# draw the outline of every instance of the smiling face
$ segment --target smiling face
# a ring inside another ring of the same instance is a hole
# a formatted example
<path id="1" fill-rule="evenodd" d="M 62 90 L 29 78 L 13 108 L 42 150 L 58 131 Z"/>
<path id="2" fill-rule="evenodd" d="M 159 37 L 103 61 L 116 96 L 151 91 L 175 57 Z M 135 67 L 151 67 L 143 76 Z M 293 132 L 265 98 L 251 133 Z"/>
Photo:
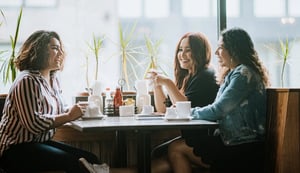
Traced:
<path id="1" fill-rule="evenodd" d="M 215 56 L 216 54 L 218 58 L 218 61 L 221 67 L 225 67 L 232 68 L 231 65 L 232 67 L 232 59 L 227 50 L 224 48 L 222 38 L 220 38 L 218 42 L 218 46 L 215 52 Z"/>
<path id="2" fill-rule="evenodd" d="M 51 38 L 50 43 L 48 45 L 48 51 L 49 57 L 48 66 L 48 70 L 52 71 L 53 70 L 58 70 L 62 68 L 63 64 L 63 59 L 64 61 L 63 54 L 63 53 L 59 40 L 58 40 L 55 38 Z"/>
<path id="3" fill-rule="evenodd" d="M 178 60 L 181 68 L 185 69 L 190 71 L 192 69 L 193 65 L 192 52 L 191 48 L 189 44 L 189 38 L 185 38 L 181 41 L 177 55 Z"/>

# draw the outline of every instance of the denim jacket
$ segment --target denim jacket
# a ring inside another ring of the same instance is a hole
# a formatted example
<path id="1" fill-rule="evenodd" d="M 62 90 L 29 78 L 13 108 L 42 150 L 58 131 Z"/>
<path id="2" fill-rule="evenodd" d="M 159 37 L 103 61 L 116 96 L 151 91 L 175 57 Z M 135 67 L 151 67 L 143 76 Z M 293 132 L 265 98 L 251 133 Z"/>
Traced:
<path id="1" fill-rule="evenodd" d="M 226 76 L 223 84 L 221 85 L 214 103 L 211 104 L 205 107 L 197 107 L 192 109 L 192 113 L 193 119 L 201 119 L 220 122 L 218 131 L 225 145 L 234 145 L 258 141 L 263 141 L 265 133 L 266 109 L 266 90 L 259 75 L 250 68 L 244 65 L 240 65 L 234 69 Z"/>

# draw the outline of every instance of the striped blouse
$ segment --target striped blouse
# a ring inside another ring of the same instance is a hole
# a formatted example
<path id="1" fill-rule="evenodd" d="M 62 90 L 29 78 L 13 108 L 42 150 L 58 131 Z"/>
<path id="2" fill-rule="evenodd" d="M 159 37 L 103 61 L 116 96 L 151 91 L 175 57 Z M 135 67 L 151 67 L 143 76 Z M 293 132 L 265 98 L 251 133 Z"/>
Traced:
<path id="1" fill-rule="evenodd" d="M 53 116 L 64 112 L 64 108 L 61 96 L 61 92 L 58 81 L 55 75 L 51 75 L 52 88 L 38 71 L 22 71 L 17 77 L 9 91 L 5 104 L 2 118 L 0 122 L 0 156 L 12 145 L 28 142 L 41 142 L 49 140 L 53 137 L 55 130 L 50 128 L 54 122 L 54 118 Z"/>

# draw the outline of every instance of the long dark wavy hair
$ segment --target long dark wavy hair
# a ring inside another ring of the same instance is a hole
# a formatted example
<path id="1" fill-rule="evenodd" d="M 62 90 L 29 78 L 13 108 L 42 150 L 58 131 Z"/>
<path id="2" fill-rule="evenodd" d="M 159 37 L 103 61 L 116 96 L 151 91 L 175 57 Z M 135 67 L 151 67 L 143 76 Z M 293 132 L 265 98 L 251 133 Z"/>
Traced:
<path id="1" fill-rule="evenodd" d="M 266 87 L 271 85 L 270 84 L 269 77 L 266 69 L 259 58 L 258 54 L 254 47 L 253 40 L 252 42 L 251 38 L 247 32 L 243 29 L 236 27 L 234 28 L 228 29 L 221 32 L 221 38 L 223 42 L 223 47 L 226 49 L 233 60 L 235 62 L 246 65 L 253 69 L 253 70 L 259 74 L 263 82 Z M 227 73 L 228 73 L 229 69 L 220 73 L 220 75 L 219 79 L 223 80 Z"/>
<path id="2" fill-rule="evenodd" d="M 178 89 L 185 91 L 186 86 L 189 79 L 200 71 L 204 69 L 208 68 L 209 65 L 211 60 L 211 46 L 209 41 L 205 35 L 199 32 L 188 32 L 181 37 L 176 47 L 174 62 L 174 66 L 175 83 Z M 189 45 L 191 49 L 192 55 L 192 60 L 194 65 L 189 74 L 189 70 L 181 68 L 180 65 L 178 58 L 178 54 L 181 42 L 184 38 L 188 38 L 189 40 Z"/>
<path id="3" fill-rule="evenodd" d="M 16 58 L 15 63 L 16 67 L 21 71 L 26 70 L 41 70 L 45 69 L 48 65 L 49 60 L 48 43 L 49 45 L 51 38 L 55 38 L 60 42 L 63 53 L 63 58 L 65 55 L 63 48 L 60 37 L 57 33 L 52 31 L 38 30 L 30 35 L 28 39 L 26 40 L 22 46 L 18 55 Z"/>

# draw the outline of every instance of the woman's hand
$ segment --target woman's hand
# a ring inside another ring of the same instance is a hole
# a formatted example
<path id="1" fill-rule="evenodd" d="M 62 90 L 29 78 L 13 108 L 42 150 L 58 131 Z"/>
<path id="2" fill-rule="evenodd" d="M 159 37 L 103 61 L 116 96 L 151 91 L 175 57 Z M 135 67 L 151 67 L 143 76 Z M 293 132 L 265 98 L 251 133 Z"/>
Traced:
<path id="1" fill-rule="evenodd" d="M 163 75 L 155 71 L 150 71 L 149 73 L 148 71 L 148 75 L 147 79 L 150 79 L 152 82 L 154 86 L 154 87 L 158 87 L 166 84 L 167 81 L 170 80 L 170 79 Z"/>
<path id="2" fill-rule="evenodd" d="M 75 120 L 83 116 L 83 111 L 85 108 L 86 107 L 79 105 L 81 104 L 77 104 L 73 105 L 73 107 L 71 107 L 68 113 L 70 120 L 71 121 Z"/>

